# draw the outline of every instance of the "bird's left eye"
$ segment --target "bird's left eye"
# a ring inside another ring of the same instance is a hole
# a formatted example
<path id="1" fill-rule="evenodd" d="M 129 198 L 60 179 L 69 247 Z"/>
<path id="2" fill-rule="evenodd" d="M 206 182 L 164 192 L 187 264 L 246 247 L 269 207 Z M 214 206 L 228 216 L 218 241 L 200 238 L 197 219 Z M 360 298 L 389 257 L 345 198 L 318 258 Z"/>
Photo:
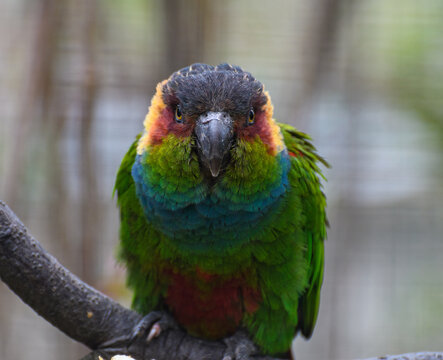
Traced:
<path id="1" fill-rule="evenodd" d="M 179 105 L 178 105 L 175 110 L 175 121 L 179 123 L 183 123 L 183 116 Z"/>
<path id="2" fill-rule="evenodd" d="M 253 109 L 251 109 L 248 116 L 248 125 L 251 125 L 255 123 L 255 113 Z"/>

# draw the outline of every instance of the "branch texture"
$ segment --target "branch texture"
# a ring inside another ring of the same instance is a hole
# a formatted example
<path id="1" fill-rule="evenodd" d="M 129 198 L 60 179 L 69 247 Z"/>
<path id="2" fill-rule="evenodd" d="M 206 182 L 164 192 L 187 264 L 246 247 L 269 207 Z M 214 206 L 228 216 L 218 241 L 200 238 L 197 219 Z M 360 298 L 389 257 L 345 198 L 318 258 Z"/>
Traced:
<path id="1" fill-rule="evenodd" d="M 0 201 L 0 277 L 22 300 L 53 325 L 65 333 L 70 337 L 94 349 L 110 338 L 117 337 L 126 332 L 140 319 L 139 315 L 123 307 L 83 282 L 67 270 L 52 256 L 43 249 L 39 243 L 28 234 L 26 228 L 6 204 Z"/>

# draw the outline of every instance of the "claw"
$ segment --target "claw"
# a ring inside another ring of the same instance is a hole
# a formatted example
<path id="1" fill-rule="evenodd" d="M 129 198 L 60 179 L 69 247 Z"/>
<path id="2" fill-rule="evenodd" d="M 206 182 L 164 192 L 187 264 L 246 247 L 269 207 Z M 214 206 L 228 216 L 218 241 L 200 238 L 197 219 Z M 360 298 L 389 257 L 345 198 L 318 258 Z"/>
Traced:
<path id="1" fill-rule="evenodd" d="M 153 339 L 158 336 L 159 336 L 162 330 L 160 325 L 157 321 L 151 328 L 147 337 L 147 343 L 148 343 Z"/>
<path id="2" fill-rule="evenodd" d="M 154 323 L 158 321 L 161 317 L 161 314 L 158 312 L 151 312 L 142 318 L 142 319 L 135 327 L 132 332 L 131 338 L 131 342 L 135 341 L 138 338 L 144 335 L 148 329 L 150 329 Z"/>
<path id="3" fill-rule="evenodd" d="M 146 336 L 146 342 L 148 343 L 158 336 L 164 331 L 171 328 L 176 328 L 178 327 L 175 321 L 168 313 L 161 311 L 154 311 L 145 316 L 137 325 L 134 329 L 132 333 L 131 339 L 131 343 L 142 336 Z"/>

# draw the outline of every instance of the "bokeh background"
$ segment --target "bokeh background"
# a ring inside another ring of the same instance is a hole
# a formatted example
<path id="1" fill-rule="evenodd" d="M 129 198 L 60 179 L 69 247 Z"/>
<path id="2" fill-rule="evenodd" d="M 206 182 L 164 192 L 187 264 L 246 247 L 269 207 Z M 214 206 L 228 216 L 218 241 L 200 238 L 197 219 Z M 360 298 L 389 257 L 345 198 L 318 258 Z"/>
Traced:
<path id="1" fill-rule="evenodd" d="M 357 359 L 381 354 L 443 349 L 443 2 L 439 0 L 276 0 L 272 1 L 148 0 L 1 0 L 0 5 L 0 198 L 6 201 L 30 229 L 31 233 L 70 270 L 103 292 L 128 305 L 131 296 L 124 286 L 124 269 L 113 259 L 118 238 L 118 214 L 112 194 L 113 181 L 122 156 L 140 130 L 156 83 L 178 69 L 196 61 L 217 64 L 225 61 L 242 66 L 263 82 L 273 97 L 276 118 L 311 134 L 320 153 L 332 163 L 332 169 L 324 171 L 329 180 L 325 185 L 331 226 L 326 246 L 326 274 L 317 329 L 310 341 L 295 340 L 297 360 Z M 88 352 L 40 318 L 0 282 L 0 359 L 78 359 Z"/>

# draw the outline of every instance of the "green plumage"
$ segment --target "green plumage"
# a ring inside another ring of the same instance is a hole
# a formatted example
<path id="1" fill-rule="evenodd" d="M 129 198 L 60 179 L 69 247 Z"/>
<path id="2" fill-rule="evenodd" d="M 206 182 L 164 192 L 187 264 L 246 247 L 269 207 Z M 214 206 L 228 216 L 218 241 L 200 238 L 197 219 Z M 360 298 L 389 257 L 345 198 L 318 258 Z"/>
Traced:
<path id="1" fill-rule="evenodd" d="M 133 307 L 144 314 L 156 309 L 170 309 L 179 318 L 188 318 L 180 312 L 172 287 L 177 276 L 181 276 L 201 292 L 197 300 L 211 298 L 219 300 L 216 293 L 241 278 L 239 288 L 243 295 L 242 314 L 238 325 L 245 327 L 264 352 L 274 354 L 288 351 L 293 338 L 299 330 L 306 338 L 311 336 L 318 313 L 320 290 L 323 278 L 323 241 L 326 235 L 325 199 L 318 176 L 322 176 L 317 163 L 328 164 L 317 155 L 308 136 L 287 125 L 279 124 L 289 156 L 285 151 L 289 167 L 286 171 L 266 149 L 259 139 L 240 142 L 231 151 L 231 160 L 222 179 L 215 185 L 207 185 L 199 169 L 198 159 L 193 152 L 190 137 L 182 139 L 169 135 L 161 145 L 153 146 L 140 161 L 151 169 L 143 180 L 152 185 L 146 190 L 152 193 L 151 200 L 169 205 L 171 211 L 182 210 L 181 204 L 194 204 L 209 198 L 198 210 L 202 213 L 208 208 L 208 220 L 216 217 L 212 211 L 240 211 L 237 217 L 225 217 L 223 221 L 235 221 L 241 216 L 254 218 L 263 211 L 261 207 L 272 196 L 272 189 L 280 189 L 280 178 L 287 176 L 285 191 L 265 215 L 248 227 L 246 221 L 223 228 L 218 222 L 214 222 L 205 230 L 200 228 L 176 235 L 166 234 L 154 219 L 148 217 L 133 177 L 133 169 L 137 154 L 136 149 L 140 134 L 125 156 L 118 172 L 115 186 L 121 215 L 120 244 L 119 257 L 128 267 L 128 284 L 134 291 Z M 234 318 L 237 313 L 234 305 L 226 305 L 222 300 L 211 313 L 215 317 L 219 317 L 218 309 L 227 309 L 227 317 Z M 184 209 L 175 219 L 186 224 L 195 220 L 195 214 L 186 219 L 187 214 Z M 181 324 L 192 333 L 196 324 Z M 200 272 L 211 278 L 211 281 L 200 280 Z M 205 336 L 200 330 L 196 335 Z"/>

